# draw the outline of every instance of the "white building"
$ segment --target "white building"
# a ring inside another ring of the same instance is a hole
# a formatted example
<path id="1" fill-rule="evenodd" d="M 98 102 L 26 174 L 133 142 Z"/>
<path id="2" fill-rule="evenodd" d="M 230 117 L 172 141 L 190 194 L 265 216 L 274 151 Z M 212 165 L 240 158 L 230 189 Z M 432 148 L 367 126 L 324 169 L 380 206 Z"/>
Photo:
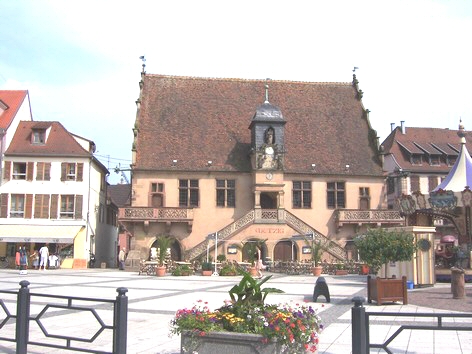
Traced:
<path id="1" fill-rule="evenodd" d="M 18 246 L 25 246 L 30 253 L 47 243 L 51 252 L 61 255 L 62 267 L 73 268 L 87 268 L 90 253 L 95 253 L 97 264 L 106 263 L 106 267 L 116 267 L 117 236 L 116 209 L 106 196 L 106 177 L 108 170 L 93 155 L 96 145 L 91 141 L 70 133 L 58 122 L 21 121 L 4 155 L 3 181 L 0 190 L 1 194 L 0 213 L 0 255 L 13 256 Z"/>

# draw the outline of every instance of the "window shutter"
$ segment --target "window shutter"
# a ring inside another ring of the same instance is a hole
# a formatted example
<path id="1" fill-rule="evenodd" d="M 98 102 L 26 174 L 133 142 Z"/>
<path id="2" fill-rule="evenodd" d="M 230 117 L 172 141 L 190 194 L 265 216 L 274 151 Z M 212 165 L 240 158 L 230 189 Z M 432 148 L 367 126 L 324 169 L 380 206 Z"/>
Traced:
<path id="1" fill-rule="evenodd" d="M 5 161 L 4 164 L 4 174 L 3 178 L 8 181 L 11 179 L 11 170 L 12 162 L 10 161 Z"/>
<path id="2" fill-rule="evenodd" d="M 50 181 L 50 177 L 51 163 L 45 163 L 44 166 L 45 164 L 44 171 L 44 180 L 46 181 Z"/>
<path id="3" fill-rule="evenodd" d="M 81 163 L 77 163 L 77 176 L 76 180 L 79 181 L 83 181 L 83 165 L 85 164 Z"/>
<path id="4" fill-rule="evenodd" d="M 28 162 L 27 165 L 26 177 L 27 181 L 33 181 L 34 163 L 35 162 Z"/>
<path id="5" fill-rule="evenodd" d="M 83 196 L 81 195 L 76 195 L 75 198 L 75 213 L 74 218 L 77 219 L 82 219 L 82 212 Z"/>
<path id="6" fill-rule="evenodd" d="M 3 193 L 0 197 L 1 197 L 0 210 L 0 217 L 5 218 L 8 216 L 9 195 L 10 194 Z"/>
<path id="7" fill-rule="evenodd" d="M 46 194 L 36 194 L 35 196 L 34 211 L 34 218 L 48 218 L 49 214 L 49 202 L 50 196 Z"/>
<path id="8" fill-rule="evenodd" d="M 53 219 L 57 219 L 58 217 L 58 199 L 59 195 L 56 194 L 51 196 L 51 201 L 50 218 Z"/>
<path id="9" fill-rule="evenodd" d="M 24 216 L 26 219 L 30 219 L 32 218 L 33 196 L 32 194 L 27 194 L 26 196 L 25 209 Z"/>
<path id="10" fill-rule="evenodd" d="M 36 180 L 44 180 L 44 173 L 43 175 L 44 167 L 44 163 L 42 162 L 37 162 L 37 167 Z"/>
<path id="11" fill-rule="evenodd" d="M 67 163 L 63 163 L 65 162 L 61 163 L 61 181 L 66 181 L 67 167 Z"/>

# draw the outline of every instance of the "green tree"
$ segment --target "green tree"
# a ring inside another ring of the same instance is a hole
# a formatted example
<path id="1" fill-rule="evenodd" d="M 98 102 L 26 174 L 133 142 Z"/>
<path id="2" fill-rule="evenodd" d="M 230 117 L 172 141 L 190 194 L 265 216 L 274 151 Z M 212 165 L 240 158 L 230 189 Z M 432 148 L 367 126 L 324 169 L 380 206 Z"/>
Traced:
<path id="1" fill-rule="evenodd" d="M 387 277 L 387 265 L 389 262 L 406 261 L 410 261 L 417 247 L 414 238 L 413 234 L 402 231 L 396 231 L 379 228 L 377 229 L 370 229 L 364 234 L 358 236 L 353 240 L 358 250 L 360 259 L 368 265 L 376 275 L 383 265 L 385 265 L 385 273 Z"/>

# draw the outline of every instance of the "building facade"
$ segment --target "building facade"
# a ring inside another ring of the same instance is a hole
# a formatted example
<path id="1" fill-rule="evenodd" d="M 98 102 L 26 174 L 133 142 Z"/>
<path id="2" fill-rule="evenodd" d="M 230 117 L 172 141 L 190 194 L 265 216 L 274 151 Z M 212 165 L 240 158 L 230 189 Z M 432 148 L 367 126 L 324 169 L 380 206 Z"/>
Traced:
<path id="1" fill-rule="evenodd" d="M 12 257 L 18 246 L 24 246 L 31 254 L 46 243 L 51 253 L 56 253 L 61 259 L 61 267 L 72 268 L 86 268 L 91 254 L 95 253 L 97 264 L 105 263 L 108 267 L 116 267 L 117 230 L 116 209 L 106 196 L 106 176 L 109 172 L 93 155 L 96 145 L 91 141 L 70 133 L 58 122 L 20 121 L 4 156 L 3 178 L 1 187 L 0 218 L 0 253 Z"/>
<path id="2" fill-rule="evenodd" d="M 397 210 L 387 210 L 384 185 L 384 175 L 375 131 L 371 128 L 367 111 L 362 104 L 362 94 L 355 77 L 352 83 L 317 83 L 264 80 L 218 79 L 148 75 L 143 70 L 134 133 L 131 190 L 131 206 L 120 210 L 119 219 L 132 235 L 128 264 L 133 265 L 141 259 L 147 259 L 158 235 L 167 235 L 173 238 L 172 257 L 176 260 L 193 260 L 203 256 L 217 238 L 218 254 L 224 254 L 227 259 L 244 260 L 240 248 L 249 242 L 264 241 L 262 255 L 273 260 L 303 260 L 311 258 L 306 243 L 311 239 L 329 241 L 329 247 L 323 259 L 343 259 L 355 257 L 351 251 L 351 240 L 357 234 L 370 227 L 401 225 L 404 221 Z"/>

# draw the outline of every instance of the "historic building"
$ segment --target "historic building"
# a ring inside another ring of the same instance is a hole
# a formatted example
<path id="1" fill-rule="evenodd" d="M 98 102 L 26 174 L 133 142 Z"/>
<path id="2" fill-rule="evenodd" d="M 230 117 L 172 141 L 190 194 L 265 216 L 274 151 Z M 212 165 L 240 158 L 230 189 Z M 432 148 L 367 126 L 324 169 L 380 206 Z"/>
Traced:
<path id="1" fill-rule="evenodd" d="M 132 235 L 128 264 L 136 265 L 140 259 L 147 259 L 158 235 L 167 235 L 175 239 L 171 256 L 177 260 L 193 260 L 205 254 L 209 244 L 213 246 L 216 233 L 219 253 L 230 259 L 243 260 L 239 247 L 250 241 L 264 240 L 263 256 L 276 260 L 306 259 L 310 257 L 306 239 L 331 240 L 325 259 L 343 259 L 352 257 L 350 242 L 355 235 L 370 227 L 402 225 L 404 220 L 396 210 L 387 210 L 384 173 L 375 130 L 371 128 L 367 110 L 362 106 L 362 94 L 355 76 L 352 83 L 325 83 L 185 77 L 146 74 L 143 69 L 134 128 L 131 206 L 120 209 L 119 220 Z"/>
<path id="2" fill-rule="evenodd" d="M 58 122 L 20 121 L 8 147 L 4 154 L 3 180 L 0 189 L 0 255 L 14 256 L 16 247 L 25 246 L 30 253 L 47 243 L 51 253 L 58 253 L 66 259 L 62 259 L 61 267 L 86 268 L 91 253 L 95 253 L 97 264 L 103 263 L 110 267 L 116 267 L 117 231 L 116 208 L 106 196 L 106 177 L 108 170 L 93 155 L 96 145 L 91 141 L 70 133 Z"/>
<path id="3" fill-rule="evenodd" d="M 387 204 L 390 209 L 399 209 L 398 202 L 403 195 L 411 195 L 420 193 L 426 195 L 435 190 L 452 169 L 460 154 L 462 144 L 466 144 L 469 150 L 472 148 L 470 142 L 461 141 L 458 137 L 460 130 L 419 127 L 407 127 L 403 121 L 397 128 L 393 126 L 390 134 L 384 141 L 381 146 L 384 158 L 384 168 L 387 173 Z M 437 237 L 451 233 L 457 235 L 455 227 L 449 218 L 444 218 L 437 212 L 432 221 L 437 230 Z M 457 191 L 462 191 L 466 185 L 462 185 Z"/>

